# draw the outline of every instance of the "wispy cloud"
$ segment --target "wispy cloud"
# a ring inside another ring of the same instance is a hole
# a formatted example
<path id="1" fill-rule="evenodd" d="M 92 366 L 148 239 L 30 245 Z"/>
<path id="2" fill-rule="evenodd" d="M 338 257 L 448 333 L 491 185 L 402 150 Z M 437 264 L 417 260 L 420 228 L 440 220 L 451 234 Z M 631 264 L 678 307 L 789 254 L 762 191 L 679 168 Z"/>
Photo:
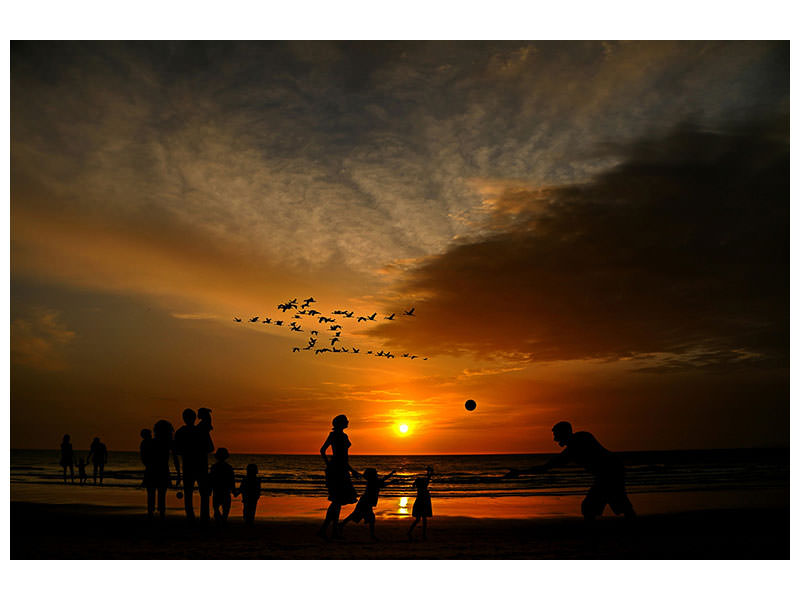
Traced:
<path id="1" fill-rule="evenodd" d="M 36 308 L 28 311 L 26 316 L 21 316 L 13 320 L 11 324 L 11 360 L 15 363 L 42 370 L 52 371 L 64 369 L 66 365 L 61 351 L 72 341 L 76 334 L 60 321 L 60 316 L 58 311 L 41 308 Z"/>

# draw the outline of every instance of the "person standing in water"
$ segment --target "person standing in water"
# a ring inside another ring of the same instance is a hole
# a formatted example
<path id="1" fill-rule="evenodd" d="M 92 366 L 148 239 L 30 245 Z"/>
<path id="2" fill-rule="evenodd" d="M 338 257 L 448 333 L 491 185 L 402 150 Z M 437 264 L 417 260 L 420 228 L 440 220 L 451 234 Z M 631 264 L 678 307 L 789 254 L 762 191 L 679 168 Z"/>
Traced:
<path id="1" fill-rule="evenodd" d="M 62 437 L 61 452 L 59 464 L 63 469 L 63 475 L 64 483 L 67 484 L 67 468 L 69 468 L 72 483 L 74 483 L 74 455 L 72 445 L 70 441 L 70 435 L 66 434 Z"/>
<path id="2" fill-rule="evenodd" d="M 94 484 L 97 485 L 98 473 L 99 472 L 100 485 L 103 485 L 104 467 L 108 459 L 108 454 L 106 445 L 102 443 L 98 437 L 95 437 L 90 447 L 90 451 L 86 462 L 91 462 L 93 466 L 93 476 Z"/>
<path id="3" fill-rule="evenodd" d="M 602 514 L 607 503 L 616 515 L 622 514 L 629 519 L 635 517 L 635 512 L 625 490 L 624 467 L 621 461 L 616 456 L 601 445 L 591 433 L 582 431 L 573 432 L 570 422 L 561 421 L 552 427 L 554 441 L 565 449 L 558 455 L 544 464 L 519 471 L 512 468 L 504 477 L 516 477 L 521 473 L 542 473 L 552 468 L 573 462 L 583 467 L 594 476 L 594 481 L 581 505 L 581 512 L 586 520 L 593 520 Z"/>
<path id="4" fill-rule="evenodd" d="M 326 513 L 326 518 L 318 533 L 320 537 L 327 538 L 327 525 L 332 524 L 332 533 L 334 537 L 340 537 L 338 529 L 338 522 L 342 505 L 354 504 L 358 499 L 356 492 L 351 479 L 351 474 L 356 477 L 360 477 L 359 473 L 350 466 L 348 454 L 351 443 L 344 431 L 349 425 L 346 415 L 337 415 L 332 422 L 333 428 L 321 448 L 320 452 L 325 462 L 325 474 L 330 504 Z M 326 453 L 327 447 L 331 447 L 332 455 L 329 459 Z"/>

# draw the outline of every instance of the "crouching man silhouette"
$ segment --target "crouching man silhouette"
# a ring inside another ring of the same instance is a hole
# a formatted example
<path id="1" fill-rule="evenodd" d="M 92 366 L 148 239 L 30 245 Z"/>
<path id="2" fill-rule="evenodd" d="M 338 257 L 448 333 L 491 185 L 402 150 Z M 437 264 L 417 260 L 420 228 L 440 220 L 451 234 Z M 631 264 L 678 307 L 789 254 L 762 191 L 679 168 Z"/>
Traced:
<path id="1" fill-rule="evenodd" d="M 545 464 L 518 471 L 512 468 L 504 477 L 513 478 L 522 473 L 541 473 L 553 468 L 573 462 L 583 467 L 594 476 L 594 481 L 581 505 L 581 512 L 586 520 L 592 520 L 602 515 L 604 508 L 608 504 L 616 515 L 622 514 L 629 519 L 635 517 L 635 512 L 625 490 L 624 467 L 621 461 L 611 452 L 602 446 L 591 433 L 582 431 L 574 432 L 570 423 L 563 421 L 556 424 L 552 429 L 554 440 L 565 450 Z"/>

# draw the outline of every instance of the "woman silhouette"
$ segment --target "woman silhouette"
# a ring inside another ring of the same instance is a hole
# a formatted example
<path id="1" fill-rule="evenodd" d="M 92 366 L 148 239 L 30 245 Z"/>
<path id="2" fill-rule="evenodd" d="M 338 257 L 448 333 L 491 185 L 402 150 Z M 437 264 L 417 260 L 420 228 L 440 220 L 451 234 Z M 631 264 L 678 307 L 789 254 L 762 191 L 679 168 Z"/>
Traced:
<path id="1" fill-rule="evenodd" d="M 357 495 L 350 476 L 351 472 L 356 478 L 361 476 L 349 465 L 348 450 L 351 444 L 348 437 L 344 432 L 349 424 L 346 415 L 338 415 L 332 421 L 333 428 L 320 450 L 326 464 L 325 473 L 330 505 L 327 511 L 325 520 L 319 531 L 318 536 L 327 537 L 327 528 L 329 523 L 333 524 L 332 531 L 334 537 L 339 537 L 338 526 L 338 521 L 342 505 L 352 504 L 357 501 Z M 328 458 L 326 451 L 330 445 L 332 452 L 332 456 Z"/>
<path id="2" fill-rule="evenodd" d="M 64 483 L 67 484 L 67 468 L 69 468 L 72 482 L 74 484 L 74 457 L 72 445 L 70 442 L 70 435 L 66 434 L 63 437 L 61 445 L 61 453 L 59 465 L 63 467 L 63 473 Z"/>

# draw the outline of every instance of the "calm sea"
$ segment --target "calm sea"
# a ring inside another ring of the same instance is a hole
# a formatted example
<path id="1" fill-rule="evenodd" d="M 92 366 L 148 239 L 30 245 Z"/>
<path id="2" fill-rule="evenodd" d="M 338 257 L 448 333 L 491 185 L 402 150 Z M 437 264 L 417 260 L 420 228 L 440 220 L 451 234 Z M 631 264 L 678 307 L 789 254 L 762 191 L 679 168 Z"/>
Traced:
<path id="1" fill-rule="evenodd" d="M 435 515 L 524 517 L 578 514 L 581 497 L 591 484 L 591 477 L 580 468 L 569 467 L 510 480 L 500 478 L 509 469 L 540 464 L 553 455 L 548 454 L 532 455 L 463 455 L 401 456 L 353 455 L 350 461 L 358 471 L 374 466 L 383 475 L 394 469 L 398 471 L 391 485 L 382 491 L 378 512 L 387 516 L 407 516 L 413 503 L 412 480 L 430 465 L 436 470 L 431 486 Z M 626 466 L 627 488 L 639 512 L 655 512 L 696 508 L 725 508 L 758 505 L 788 505 L 789 475 L 789 449 L 734 449 L 728 450 L 634 452 L 618 453 Z M 10 470 L 12 499 L 42 502 L 100 504 L 118 506 L 141 506 L 144 494 L 140 487 L 143 471 L 137 452 L 110 452 L 103 487 L 64 485 L 57 450 L 12 450 Z M 259 508 L 259 515 L 277 517 L 316 516 L 327 507 L 323 465 L 320 455 L 234 455 L 228 460 L 240 478 L 249 462 L 258 465 L 264 496 Z M 178 510 L 181 504 L 170 493 L 169 508 Z M 364 482 L 355 480 L 356 489 L 360 492 Z"/>

